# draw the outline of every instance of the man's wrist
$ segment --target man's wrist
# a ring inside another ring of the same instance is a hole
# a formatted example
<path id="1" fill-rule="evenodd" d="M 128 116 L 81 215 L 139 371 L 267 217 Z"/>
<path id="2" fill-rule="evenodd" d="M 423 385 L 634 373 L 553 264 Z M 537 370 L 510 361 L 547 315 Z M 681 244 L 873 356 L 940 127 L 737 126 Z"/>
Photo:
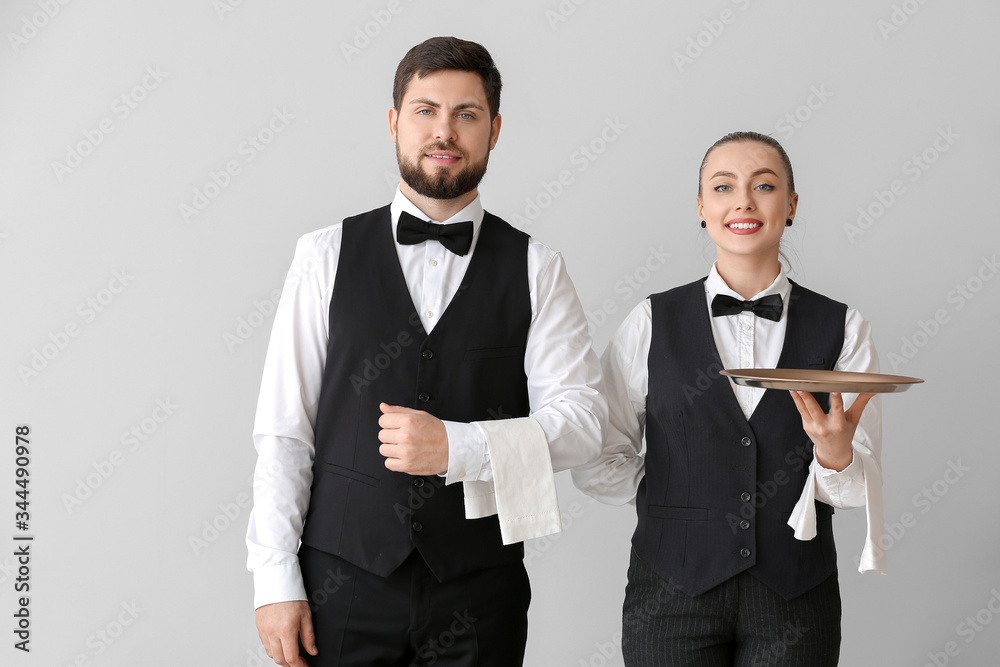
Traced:
<path id="1" fill-rule="evenodd" d="M 477 425 L 470 423 L 443 421 L 448 437 L 448 468 L 444 475 L 447 484 L 466 481 L 473 481 L 482 479 L 485 467 L 487 463 L 488 452 L 484 433 Z"/>
<path id="2" fill-rule="evenodd" d="M 254 608 L 256 609 L 268 604 L 297 600 L 308 600 L 299 566 L 295 563 L 275 565 L 254 570 Z"/>

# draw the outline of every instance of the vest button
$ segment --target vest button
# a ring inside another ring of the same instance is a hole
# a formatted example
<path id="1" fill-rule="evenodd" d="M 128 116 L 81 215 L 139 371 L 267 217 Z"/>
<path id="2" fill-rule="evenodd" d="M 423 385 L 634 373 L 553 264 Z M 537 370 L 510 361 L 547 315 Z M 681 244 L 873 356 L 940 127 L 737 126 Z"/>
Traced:
<path id="1" fill-rule="evenodd" d="M 422 524 L 419 522 L 413 522 L 411 525 L 412 530 L 415 532 L 420 532 L 422 529 Z"/>
<path id="2" fill-rule="evenodd" d="M 745 530 L 749 529 L 751 524 L 748 520 L 742 520 L 739 525 L 741 529 Z"/>
<path id="3" fill-rule="evenodd" d="M 414 479 L 413 484 L 416 487 L 423 487 L 425 483 L 424 479 L 420 477 Z"/>
<path id="4" fill-rule="evenodd" d="M 745 547 L 741 549 L 740 554 L 742 557 L 746 558 L 750 557 L 751 553 L 750 549 Z"/>
<path id="5" fill-rule="evenodd" d="M 741 444 L 746 447 L 751 445 L 753 443 L 752 442 L 750 438 L 751 437 L 745 436 L 741 439 Z"/>
<path id="6" fill-rule="evenodd" d="M 425 392 L 420 392 L 417 398 L 420 402 L 425 403 L 429 401 L 430 400 L 430 396 L 429 394 Z"/>
<path id="7" fill-rule="evenodd" d="M 434 357 L 434 353 L 430 350 L 423 350 L 421 354 L 421 355 L 423 359 L 428 359 L 428 360 Z"/>
<path id="8" fill-rule="evenodd" d="M 748 492 L 743 492 L 740 497 L 742 501 L 747 502 L 751 501 L 751 494 Z"/>

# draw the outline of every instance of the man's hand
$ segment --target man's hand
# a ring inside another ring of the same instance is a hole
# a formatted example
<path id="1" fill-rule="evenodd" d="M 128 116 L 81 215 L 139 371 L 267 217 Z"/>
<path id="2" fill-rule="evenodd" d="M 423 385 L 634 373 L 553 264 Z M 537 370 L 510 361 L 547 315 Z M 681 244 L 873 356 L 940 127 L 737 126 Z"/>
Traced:
<path id="1" fill-rule="evenodd" d="M 318 655 L 309 606 L 306 601 L 298 600 L 264 605 L 256 609 L 255 619 L 260 639 L 268 655 L 275 663 L 284 667 L 307 667 L 306 661 L 299 653 L 298 639 L 300 634 L 306 651 L 311 655 Z"/>
<path id="2" fill-rule="evenodd" d="M 803 428 L 815 446 L 814 453 L 819 463 L 830 470 L 842 471 L 853 461 L 853 438 L 861 415 L 868 402 L 875 394 L 869 393 L 860 394 L 850 409 L 845 413 L 843 407 L 843 400 L 840 393 L 830 393 L 830 413 L 826 414 L 810 392 L 790 391 L 791 395 L 802 418 Z"/>
<path id="3" fill-rule="evenodd" d="M 407 473 L 413 475 L 435 475 L 447 472 L 449 456 L 447 432 L 442 421 L 426 412 L 381 403 L 380 408 L 383 414 L 379 420 L 380 427 L 379 440 L 383 443 L 378 450 L 386 459 L 385 465 L 389 470 Z"/>

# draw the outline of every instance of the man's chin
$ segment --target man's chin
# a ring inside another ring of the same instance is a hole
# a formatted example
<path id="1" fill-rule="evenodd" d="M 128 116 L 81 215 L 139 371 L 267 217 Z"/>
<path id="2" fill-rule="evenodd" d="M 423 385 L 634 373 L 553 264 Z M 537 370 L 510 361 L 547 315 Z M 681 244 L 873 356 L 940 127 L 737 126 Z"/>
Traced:
<path id="1" fill-rule="evenodd" d="M 404 178 L 403 179 L 412 190 L 425 197 L 437 200 L 449 200 L 456 199 L 474 190 L 478 185 L 471 187 L 456 187 L 456 179 L 452 178 L 447 181 L 443 182 L 437 179 L 432 182 L 427 179 L 425 179 L 420 182 L 413 182 Z"/>
<path id="2" fill-rule="evenodd" d="M 462 167 L 450 166 L 429 166 L 425 164 L 399 161 L 400 174 L 404 182 L 417 194 L 432 199 L 446 201 L 456 199 L 476 190 L 486 171 L 486 163 L 463 163 Z"/>

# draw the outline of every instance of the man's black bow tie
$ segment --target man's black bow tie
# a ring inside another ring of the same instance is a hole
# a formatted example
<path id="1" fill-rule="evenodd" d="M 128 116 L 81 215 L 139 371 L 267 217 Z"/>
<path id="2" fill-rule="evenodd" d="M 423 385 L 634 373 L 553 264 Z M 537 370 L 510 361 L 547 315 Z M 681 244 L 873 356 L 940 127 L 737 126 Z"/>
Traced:
<path id="1" fill-rule="evenodd" d="M 473 236 L 473 223 L 469 221 L 447 224 L 429 223 L 404 211 L 400 213 L 397 229 L 397 241 L 401 244 L 407 245 L 418 244 L 430 239 L 437 240 L 448 250 L 458 255 L 463 256 L 467 254 L 471 247 Z"/>
<path id="2" fill-rule="evenodd" d="M 757 316 L 776 322 L 780 319 L 783 307 L 782 297 L 778 294 L 765 296 L 757 300 L 745 301 L 726 295 L 719 294 L 714 297 L 711 307 L 713 317 L 733 315 L 738 314 L 745 310 L 750 310 Z"/>

